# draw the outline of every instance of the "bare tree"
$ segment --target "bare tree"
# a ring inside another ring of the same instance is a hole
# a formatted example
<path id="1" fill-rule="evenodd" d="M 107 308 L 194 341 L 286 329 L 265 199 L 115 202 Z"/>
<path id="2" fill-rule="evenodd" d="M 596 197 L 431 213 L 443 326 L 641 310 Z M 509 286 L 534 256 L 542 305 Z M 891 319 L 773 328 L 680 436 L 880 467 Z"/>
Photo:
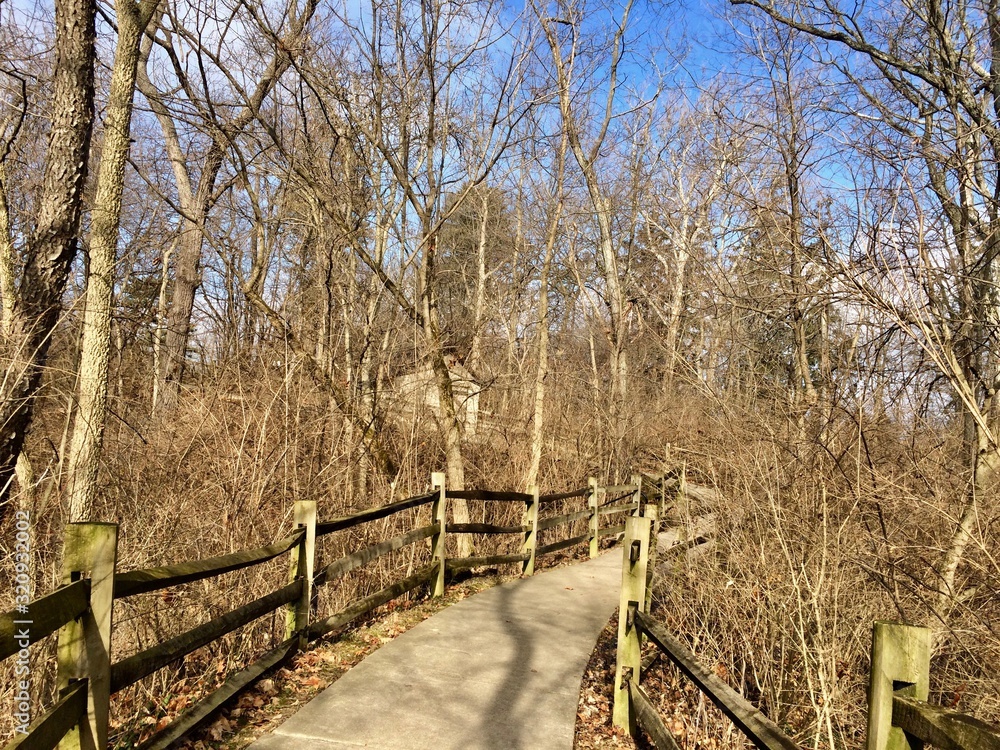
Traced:
<path id="1" fill-rule="evenodd" d="M 739 157 L 740 136 L 731 136 L 722 121 L 722 113 L 712 110 L 713 97 L 707 96 L 690 106 L 678 103 L 659 129 L 658 137 L 661 147 L 656 159 L 657 169 L 643 214 L 644 246 L 654 258 L 660 272 L 653 275 L 643 291 L 654 318 L 662 325 L 665 354 L 663 385 L 668 391 L 672 386 L 678 367 L 685 359 L 682 343 L 683 328 L 688 317 L 689 298 L 693 294 L 692 281 L 696 266 L 710 263 L 713 242 L 720 228 L 719 202 L 726 189 L 727 174 Z"/>
<path id="2" fill-rule="evenodd" d="M 576 100 L 580 83 L 578 79 L 580 28 L 584 15 L 582 8 L 571 9 L 566 17 L 555 18 L 539 15 L 554 65 L 557 101 L 564 128 L 568 136 L 570 150 L 583 176 L 599 231 L 599 250 L 604 272 L 605 298 L 610 318 L 608 333 L 611 357 L 612 401 L 623 400 L 627 394 L 628 372 L 625 335 L 627 304 L 619 258 L 621 241 L 614 230 L 612 199 L 599 175 L 601 157 L 619 106 L 619 68 L 625 49 L 628 21 L 632 6 L 631 0 L 622 9 L 620 19 L 615 19 L 616 29 L 608 50 L 609 57 L 603 104 L 599 107 L 594 131 L 590 135 L 588 144 L 583 143 L 588 131 L 587 113 Z M 568 28 L 569 40 L 559 33 L 559 26 Z"/>
<path id="3" fill-rule="evenodd" d="M 10 310 L 10 323 L 3 341 L 4 372 L 0 387 L 0 515 L 6 506 L 17 460 L 32 422 L 35 401 L 41 381 L 53 331 L 59 320 L 68 273 L 76 253 L 83 192 L 87 176 L 88 155 L 93 123 L 96 4 L 91 0 L 57 0 L 55 7 L 55 62 L 52 87 L 51 119 L 37 219 L 24 248 L 25 259 L 20 282 Z"/>
<path id="4" fill-rule="evenodd" d="M 394 238 L 403 255 L 392 262 L 414 270 L 412 297 L 380 257 L 359 241 L 353 247 L 409 321 L 421 331 L 423 357 L 430 366 L 438 394 L 438 421 L 444 438 L 449 486 L 464 488 L 463 430 L 448 364 L 441 317 L 438 267 L 442 226 L 486 178 L 504 153 L 523 105 L 519 100 L 522 49 L 516 44 L 495 76 L 488 60 L 503 32 L 497 25 L 497 7 L 490 3 L 449 5 L 432 1 L 415 7 L 401 0 L 373 4 L 371 18 L 360 24 L 345 7 L 338 20 L 347 28 L 348 48 L 357 65 L 336 81 L 325 71 L 308 71 L 309 82 L 329 107 L 336 109 L 350 139 L 358 143 L 368 180 L 392 197 L 378 209 L 374 237 Z M 455 503 L 456 520 L 469 520 L 464 502 Z M 478 72 L 481 82 L 472 84 L 472 70 Z"/>
<path id="5" fill-rule="evenodd" d="M 548 199 L 548 215 L 545 220 L 544 248 L 538 280 L 536 351 L 537 364 L 534 382 L 530 462 L 525 483 L 526 488 L 537 487 L 542 457 L 545 425 L 544 418 L 547 402 L 549 367 L 550 285 L 552 265 L 564 210 L 566 160 L 568 149 L 568 135 L 564 127 L 560 134 L 554 158 L 553 172 Z"/>
<path id="6" fill-rule="evenodd" d="M 606 20 L 603 26 L 592 22 L 599 14 L 585 3 L 566 5 L 555 18 L 535 7 L 552 63 L 553 94 L 572 157 L 586 193 L 586 219 L 594 228 L 593 276 L 579 274 L 578 282 L 591 306 L 593 326 L 601 332 L 592 345 L 593 362 L 607 358 L 606 379 L 594 371 L 595 403 L 598 413 L 606 415 L 606 426 L 601 429 L 609 435 L 613 463 L 620 463 L 630 452 L 637 393 L 631 393 L 630 359 L 642 324 L 637 313 L 636 280 L 631 271 L 639 239 L 640 217 L 653 168 L 649 154 L 662 82 L 655 78 L 637 83 L 632 91 L 625 88 L 622 67 L 635 53 L 630 35 L 631 1 L 618 9 L 600 8 Z M 601 337 L 605 346 L 599 354 L 594 346 Z M 600 392 L 605 381 L 609 382 L 606 397 Z"/>
<path id="7" fill-rule="evenodd" d="M 146 43 L 138 77 L 138 86 L 160 123 L 174 176 L 181 227 L 177 250 L 174 257 L 175 269 L 172 292 L 162 341 L 156 341 L 157 358 L 153 397 L 154 410 L 169 412 L 176 404 L 183 376 L 195 297 L 199 284 L 199 269 L 208 215 L 218 196 L 216 183 L 232 143 L 252 122 L 281 77 L 304 48 L 309 24 L 317 5 L 317 0 L 307 0 L 300 5 L 292 1 L 280 15 L 280 26 L 273 26 L 261 7 L 243 6 L 248 13 L 247 25 L 258 31 L 271 48 L 271 56 L 264 64 L 253 88 L 244 87 L 245 78 L 233 70 L 233 61 L 224 59 L 221 52 L 206 46 L 204 29 L 187 29 L 179 9 L 166 14 L 171 24 L 156 38 L 170 64 L 177 88 L 183 93 L 188 115 L 195 115 L 208 138 L 196 178 L 182 140 L 179 115 L 171 110 L 169 99 L 152 81 L 147 71 L 153 46 L 152 38 Z M 233 108 L 221 106 L 207 86 L 209 69 L 221 74 L 238 103 Z M 182 62 L 184 55 L 177 47 L 186 43 L 195 54 L 199 76 L 192 76 Z M 227 119 L 224 112 L 235 109 Z"/>
<path id="8" fill-rule="evenodd" d="M 936 567 L 934 617 L 944 617 L 959 593 L 955 589 L 957 570 L 971 539 L 982 497 L 995 491 L 1000 463 L 1000 406 L 995 401 L 1000 366 L 993 332 L 1000 313 L 996 288 L 996 261 L 1000 244 L 1000 160 L 1000 117 L 997 113 L 998 92 L 992 63 L 1000 47 L 1000 38 L 994 32 L 1000 23 L 997 7 L 971 2 L 948 4 L 935 0 L 921 0 L 891 11 L 881 6 L 796 5 L 758 0 L 733 0 L 734 4 L 756 7 L 781 24 L 853 54 L 827 60 L 857 92 L 859 110 L 865 108 L 884 133 L 896 132 L 894 165 L 907 165 L 909 158 L 923 164 L 927 185 L 918 202 L 936 201 L 947 262 L 940 266 L 922 234 L 914 247 L 915 288 L 923 291 L 919 303 L 901 304 L 896 297 L 881 298 L 881 307 L 891 309 L 947 377 L 961 406 L 971 480 L 955 529 Z M 930 285 L 915 280 L 924 277 L 935 279 Z M 958 302 L 954 310 L 944 299 Z"/>

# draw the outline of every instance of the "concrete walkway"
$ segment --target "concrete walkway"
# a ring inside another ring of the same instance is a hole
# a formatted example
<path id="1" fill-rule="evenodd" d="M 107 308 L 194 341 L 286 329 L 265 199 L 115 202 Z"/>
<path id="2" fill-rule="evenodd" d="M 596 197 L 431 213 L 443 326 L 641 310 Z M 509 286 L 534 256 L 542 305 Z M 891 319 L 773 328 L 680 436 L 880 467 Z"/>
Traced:
<path id="1" fill-rule="evenodd" d="M 533 577 L 497 586 L 444 609 L 371 654 L 267 736 L 250 746 L 256 750 L 328 750 L 363 747 L 391 750 L 572 750 L 581 677 L 600 633 L 616 607 L 621 576 L 621 549 L 613 549 L 598 559 L 541 573 Z"/>

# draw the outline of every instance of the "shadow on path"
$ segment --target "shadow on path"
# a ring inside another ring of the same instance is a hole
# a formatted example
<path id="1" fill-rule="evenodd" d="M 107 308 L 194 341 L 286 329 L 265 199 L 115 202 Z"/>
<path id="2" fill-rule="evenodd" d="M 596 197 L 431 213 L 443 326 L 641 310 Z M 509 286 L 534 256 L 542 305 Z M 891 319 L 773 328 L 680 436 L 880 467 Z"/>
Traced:
<path id="1" fill-rule="evenodd" d="M 618 550 L 595 560 L 552 570 L 490 589 L 442 610 L 370 655 L 269 735 L 254 743 L 255 750 L 367 747 L 388 750 L 571 750 L 582 675 L 598 637 L 617 605 L 621 558 Z"/>

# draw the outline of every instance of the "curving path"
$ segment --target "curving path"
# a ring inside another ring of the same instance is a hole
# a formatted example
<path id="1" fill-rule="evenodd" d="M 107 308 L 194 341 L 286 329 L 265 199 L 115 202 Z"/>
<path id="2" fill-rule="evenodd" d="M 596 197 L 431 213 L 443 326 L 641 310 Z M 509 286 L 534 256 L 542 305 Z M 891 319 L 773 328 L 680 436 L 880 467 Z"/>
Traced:
<path id="1" fill-rule="evenodd" d="M 616 608 L 621 577 L 621 549 L 614 549 L 592 561 L 556 569 L 489 589 L 442 610 L 371 654 L 270 734 L 251 745 L 254 750 L 331 750 L 362 747 L 390 750 L 555 750 L 572 747 L 581 678 L 599 634 Z"/>

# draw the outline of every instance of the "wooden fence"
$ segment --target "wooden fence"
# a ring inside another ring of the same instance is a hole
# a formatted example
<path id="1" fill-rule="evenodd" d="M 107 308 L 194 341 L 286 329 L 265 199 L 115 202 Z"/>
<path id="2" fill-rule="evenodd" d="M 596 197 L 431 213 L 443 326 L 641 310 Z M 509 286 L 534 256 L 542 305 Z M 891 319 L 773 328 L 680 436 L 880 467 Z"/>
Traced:
<path id="1" fill-rule="evenodd" d="M 645 516 L 626 519 L 619 618 L 613 722 L 635 736 L 641 729 L 659 750 L 677 750 L 678 746 L 640 682 L 644 668 L 640 653 L 643 639 L 647 639 L 706 695 L 758 749 L 765 750 L 797 750 L 798 745 L 776 724 L 698 660 L 690 650 L 649 615 L 649 588 L 655 551 L 657 524 L 655 512 L 647 512 Z M 878 621 L 873 627 L 866 750 L 917 750 L 926 744 L 946 750 L 1000 750 L 1000 730 L 964 714 L 927 703 L 932 632 L 925 628 Z M 688 550 L 691 543 L 678 543 L 670 552 Z"/>
<path id="2" fill-rule="evenodd" d="M 642 482 L 605 488 L 592 478 L 586 487 L 574 491 L 549 494 L 446 489 L 444 474 L 434 473 L 431 492 L 319 523 L 315 501 L 296 501 L 293 532 L 268 546 L 205 559 L 130 571 L 116 571 L 117 524 L 70 523 L 65 532 L 62 586 L 30 603 L 26 610 L 0 614 L 0 660 L 26 654 L 30 645 L 56 633 L 58 699 L 4 750 L 107 746 L 111 696 L 215 640 L 285 606 L 285 640 L 241 670 L 228 676 L 222 685 L 178 716 L 175 720 L 141 745 L 142 750 L 166 747 L 208 720 L 221 706 L 316 639 L 340 629 L 392 600 L 425 585 L 434 597 L 443 594 L 447 572 L 482 566 L 520 563 L 523 575 L 533 575 L 537 557 L 589 542 L 591 557 L 597 554 L 600 539 L 624 532 L 625 524 L 607 525 L 606 520 L 639 508 Z M 114 601 L 252 567 L 287 554 L 290 568 L 288 581 L 266 595 L 163 642 L 112 663 L 111 656 Z M 410 575 L 325 617 L 315 616 L 316 591 L 386 554 L 428 539 L 432 561 Z M 430 504 L 432 522 L 353 552 L 317 568 L 316 540 L 337 531 L 353 528 Z M 524 506 L 520 526 L 448 522 L 448 503 L 450 499 Z M 452 534 L 518 535 L 521 540 L 519 553 L 448 559 L 446 537 Z M 586 498 L 586 507 L 545 518 L 542 511 L 578 498 Z M 587 519 L 588 533 L 549 540 L 559 530 Z"/>

